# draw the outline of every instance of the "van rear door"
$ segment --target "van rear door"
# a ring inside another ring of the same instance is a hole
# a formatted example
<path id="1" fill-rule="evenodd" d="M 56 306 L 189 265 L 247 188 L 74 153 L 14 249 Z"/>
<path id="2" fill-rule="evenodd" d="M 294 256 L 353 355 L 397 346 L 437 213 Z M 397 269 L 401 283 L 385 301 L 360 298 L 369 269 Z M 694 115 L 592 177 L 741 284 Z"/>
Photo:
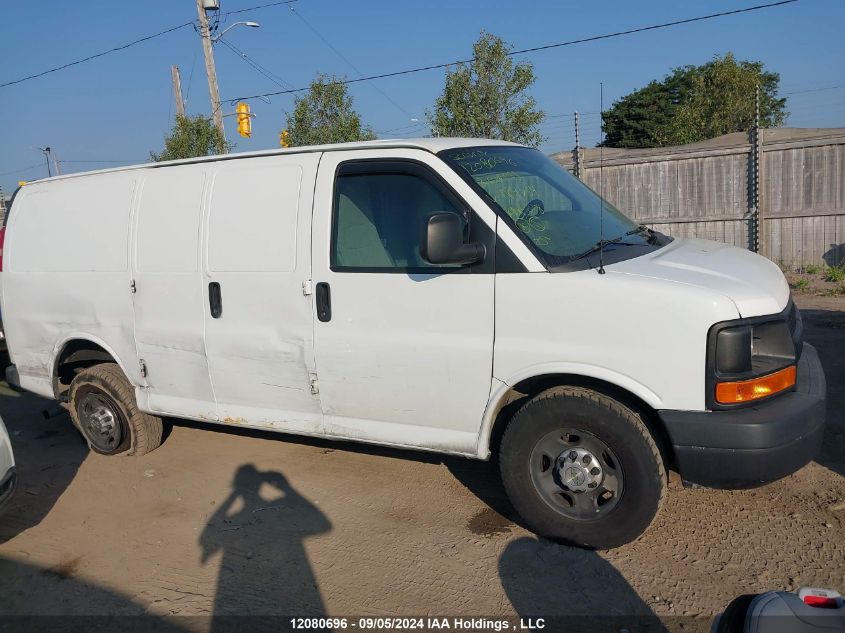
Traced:
<path id="1" fill-rule="evenodd" d="M 232 424 L 246 424 L 299 433 L 320 434 L 323 429 L 318 396 L 312 392 L 311 377 L 314 368 L 312 315 L 309 296 L 303 294 L 303 284 L 310 276 L 310 230 L 312 202 L 319 152 L 217 161 L 209 165 L 212 176 L 203 241 L 205 252 L 203 285 L 206 347 L 219 420 Z"/>
<path id="2" fill-rule="evenodd" d="M 473 238 L 488 242 L 488 261 L 472 267 L 436 267 L 421 259 L 419 247 L 424 222 L 431 213 L 448 211 L 471 217 L 460 190 L 467 187 L 456 174 L 446 171 L 437 157 L 421 150 L 395 149 L 386 158 L 384 150 L 326 152 L 320 164 L 314 204 L 313 237 L 313 279 L 315 286 L 315 349 L 320 397 L 329 434 L 360 440 L 476 455 L 479 426 L 489 397 L 492 374 L 494 288 L 492 231 L 477 215 L 471 219 Z"/>

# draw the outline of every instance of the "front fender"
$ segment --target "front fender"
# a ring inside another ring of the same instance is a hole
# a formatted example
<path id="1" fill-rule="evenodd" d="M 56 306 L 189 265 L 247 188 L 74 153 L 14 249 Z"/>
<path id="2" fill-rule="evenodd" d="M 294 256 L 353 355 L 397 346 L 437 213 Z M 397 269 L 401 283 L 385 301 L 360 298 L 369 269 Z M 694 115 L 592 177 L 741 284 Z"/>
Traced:
<path id="1" fill-rule="evenodd" d="M 487 404 L 479 433 L 477 448 L 477 456 L 481 459 L 489 459 L 491 453 L 489 445 L 493 426 L 497 416 L 506 402 L 507 397 L 513 386 L 528 379 L 561 374 L 599 380 L 612 385 L 634 395 L 654 409 L 663 408 L 660 396 L 648 386 L 630 377 L 605 367 L 575 362 L 553 362 L 540 364 L 525 368 L 503 381 L 494 377 L 494 384 Z"/>

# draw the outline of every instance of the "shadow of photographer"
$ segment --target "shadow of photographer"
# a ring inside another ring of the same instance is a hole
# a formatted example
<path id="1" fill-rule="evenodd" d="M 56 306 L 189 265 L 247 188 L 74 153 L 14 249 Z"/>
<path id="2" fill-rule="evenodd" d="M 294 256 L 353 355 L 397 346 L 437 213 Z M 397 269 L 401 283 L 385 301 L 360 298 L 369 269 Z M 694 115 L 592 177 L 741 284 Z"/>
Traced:
<path id="1" fill-rule="evenodd" d="M 201 563 L 206 565 L 212 556 L 222 552 L 222 557 L 214 602 L 212 631 L 231 630 L 232 616 L 250 615 L 254 617 L 306 615 L 311 618 L 325 616 L 325 607 L 305 549 L 305 538 L 330 531 L 331 524 L 323 513 L 296 491 L 281 473 L 274 471 L 261 471 L 251 464 L 240 466 L 235 475 L 231 492 L 207 523 L 200 537 Z"/>

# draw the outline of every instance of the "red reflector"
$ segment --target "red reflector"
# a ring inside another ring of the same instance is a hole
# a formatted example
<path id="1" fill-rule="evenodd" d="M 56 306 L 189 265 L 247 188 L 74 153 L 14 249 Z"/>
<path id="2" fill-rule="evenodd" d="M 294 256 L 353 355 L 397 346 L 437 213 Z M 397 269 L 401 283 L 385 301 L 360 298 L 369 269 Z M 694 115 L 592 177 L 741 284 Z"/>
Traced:
<path id="1" fill-rule="evenodd" d="M 816 595 L 805 595 L 803 598 L 803 602 L 809 606 L 821 608 L 830 608 L 834 609 L 838 608 L 838 601 L 836 598 L 832 597 Z"/>

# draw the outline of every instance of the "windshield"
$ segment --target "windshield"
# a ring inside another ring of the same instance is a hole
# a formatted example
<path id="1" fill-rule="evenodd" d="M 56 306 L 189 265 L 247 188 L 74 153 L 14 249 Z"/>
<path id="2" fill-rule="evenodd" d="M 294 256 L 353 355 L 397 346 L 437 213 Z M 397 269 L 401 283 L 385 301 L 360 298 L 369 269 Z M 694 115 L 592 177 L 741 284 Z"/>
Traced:
<path id="1" fill-rule="evenodd" d="M 624 238 L 607 247 L 611 249 L 632 244 L 645 245 L 648 237 L 638 234 L 624 235 L 638 226 L 606 201 L 602 202 L 598 195 L 554 161 L 537 150 L 512 146 L 490 146 L 452 149 L 439 154 L 458 169 L 459 173 L 482 189 L 497 204 L 512 223 L 544 256 L 548 263 L 554 266 L 572 261 L 596 246 L 602 237 L 601 222 L 603 207 L 604 239 Z"/>

